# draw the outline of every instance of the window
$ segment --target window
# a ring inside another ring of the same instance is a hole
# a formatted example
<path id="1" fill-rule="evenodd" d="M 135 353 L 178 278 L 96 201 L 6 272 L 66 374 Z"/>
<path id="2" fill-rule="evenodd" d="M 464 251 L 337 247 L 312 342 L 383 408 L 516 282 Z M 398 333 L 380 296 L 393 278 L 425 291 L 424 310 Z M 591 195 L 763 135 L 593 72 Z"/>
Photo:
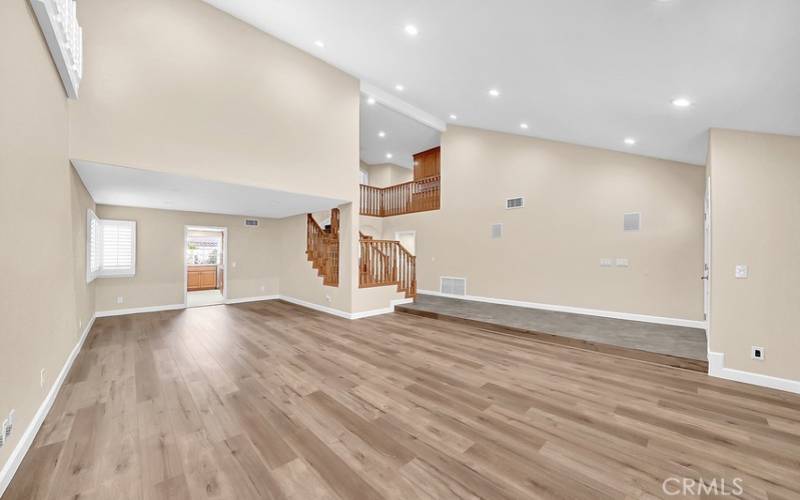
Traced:
<path id="1" fill-rule="evenodd" d="M 221 239 L 213 237 L 190 237 L 188 240 L 187 264 L 194 265 L 216 265 L 220 264 L 219 260 L 221 243 Z"/>
<path id="2" fill-rule="evenodd" d="M 92 210 L 87 210 L 87 283 L 93 281 L 98 275 L 100 268 L 100 259 L 99 261 L 100 249 L 99 245 L 100 237 L 100 221 Z"/>
<path id="3" fill-rule="evenodd" d="M 131 277 L 135 275 L 136 221 L 110 220 L 100 219 L 89 209 L 87 219 L 87 283 L 98 277 Z"/>

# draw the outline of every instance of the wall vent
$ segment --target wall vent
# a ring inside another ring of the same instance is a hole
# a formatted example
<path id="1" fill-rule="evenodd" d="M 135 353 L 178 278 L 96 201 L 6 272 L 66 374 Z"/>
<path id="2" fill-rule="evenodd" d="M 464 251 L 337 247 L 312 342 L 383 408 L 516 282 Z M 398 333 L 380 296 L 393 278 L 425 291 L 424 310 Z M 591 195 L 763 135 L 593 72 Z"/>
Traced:
<path id="1" fill-rule="evenodd" d="M 257 219 L 249 219 L 249 218 L 244 220 L 244 225 L 247 227 L 258 227 L 259 225 L 259 220 Z"/>
<path id="2" fill-rule="evenodd" d="M 512 198 L 506 198 L 506 209 L 515 209 L 524 207 L 524 197 L 516 197 Z"/>
<path id="3" fill-rule="evenodd" d="M 624 216 L 624 231 L 640 231 L 641 214 L 639 213 L 625 213 Z"/>
<path id="4" fill-rule="evenodd" d="M 498 223 L 496 224 L 492 224 L 491 229 L 491 238 L 494 239 L 498 239 L 502 238 L 503 234 L 503 225 L 502 223 Z"/>
<path id="5" fill-rule="evenodd" d="M 440 292 L 444 294 L 453 295 L 459 295 L 463 296 L 466 295 L 466 279 L 457 277 L 440 277 Z"/>

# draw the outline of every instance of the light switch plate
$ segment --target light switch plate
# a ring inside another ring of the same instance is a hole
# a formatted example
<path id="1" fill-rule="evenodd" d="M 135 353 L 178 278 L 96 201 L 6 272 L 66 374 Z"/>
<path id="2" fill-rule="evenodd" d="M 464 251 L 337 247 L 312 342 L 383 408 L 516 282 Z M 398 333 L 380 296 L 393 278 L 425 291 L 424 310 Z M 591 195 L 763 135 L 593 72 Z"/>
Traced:
<path id="1" fill-rule="evenodd" d="M 736 265 L 735 268 L 735 278 L 740 279 L 744 279 L 748 278 L 749 272 L 748 266 L 746 265 Z"/>
<path id="2" fill-rule="evenodd" d="M 627 258 L 617 258 L 616 261 L 616 266 L 619 267 L 627 267 L 629 266 L 629 262 Z"/>
<path id="3" fill-rule="evenodd" d="M 613 265 L 613 260 L 610 258 L 601 258 L 600 261 L 600 266 L 603 267 L 612 267 Z"/>

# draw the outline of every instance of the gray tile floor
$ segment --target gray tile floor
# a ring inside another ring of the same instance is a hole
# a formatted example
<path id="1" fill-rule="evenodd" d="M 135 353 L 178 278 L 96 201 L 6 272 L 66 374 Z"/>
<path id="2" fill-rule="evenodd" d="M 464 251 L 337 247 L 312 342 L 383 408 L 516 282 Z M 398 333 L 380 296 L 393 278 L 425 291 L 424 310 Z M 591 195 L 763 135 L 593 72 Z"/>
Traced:
<path id="1" fill-rule="evenodd" d="M 485 322 L 611 345 L 705 361 L 707 357 L 707 343 L 705 330 L 591 316 L 470 301 L 419 294 L 415 302 L 404 307 L 437 313 L 472 320 Z"/>

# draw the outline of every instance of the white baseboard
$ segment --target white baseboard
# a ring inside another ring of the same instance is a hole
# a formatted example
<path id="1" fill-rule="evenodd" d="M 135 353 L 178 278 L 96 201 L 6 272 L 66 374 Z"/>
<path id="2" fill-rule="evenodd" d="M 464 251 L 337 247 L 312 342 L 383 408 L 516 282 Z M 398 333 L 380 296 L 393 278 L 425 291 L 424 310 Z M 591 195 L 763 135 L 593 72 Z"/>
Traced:
<path id="1" fill-rule="evenodd" d="M 40 428 L 51 408 L 59 392 L 95 321 L 96 315 L 88 322 L 77 343 L 69 355 L 58 376 L 52 385 L 47 395 L 22 435 L 16 446 L 12 451 L 8 459 L 0 471 L 0 497 L 4 494 Z"/>
<path id="2" fill-rule="evenodd" d="M 251 302 L 271 300 L 276 300 L 280 298 L 280 295 L 274 294 L 276 295 L 271 295 L 248 297 L 229 299 L 225 300 L 225 304 L 235 304 Z"/>
<path id="3" fill-rule="evenodd" d="M 350 314 L 350 319 L 360 319 L 394 312 L 395 306 L 399 305 L 413 302 L 413 299 L 409 298 L 400 299 L 392 300 L 389 307 L 385 308 L 353 313 Z"/>
<path id="4" fill-rule="evenodd" d="M 260 301 L 273 300 L 281 300 L 346 319 L 359 319 L 393 312 L 396 305 L 412 302 L 414 299 L 399 299 L 391 301 L 390 306 L 386 308 L 360 312 L 352 313 L 302 300 L 289 296 L 275 294 L 271 295 L 227 299 L 224 304 L 235 304 Z M 185 309 L 185 304 L 172 304 L 174 305 L 154 306 L 137 308 L 102 311 L 96 312 L 96 317 L 104 317 L 143 313 L 173 310 Z"/>
<path id="5" fill-rule="evenodd" d="M 171 304 L 173 305 L 150 306 L 146 307 L 123 309 L 100 311 L 96 311 L 96 318 L 105 317 L 134 314 L 184 309 L 186 308 L 185 304 Z"/>
<path id="6" fill-rule="evenodd" d="M 724 368 L 724 353 L 716 352 L 708 352 L 709 371 L 709 375 L 716 377 L 739 382 L 800 394 L 800 381 L 787 379 L 729 368 Z"/>
<path id="7" fill-rule="evenodd" d="M 289 296 L 281 295 L 280 294 L 279 299 L 297 305 L 322 312 L 347 319 L 351 319 L 351 313 L 330 307 L 325 306 L 309 302 Z"/>
<path id="8" fill-rule="evenodd" d="M 536 309 L 569 313 L 650 323 L 693 328 L 706 329 L 707 323 L 703 321 L 645 315 L 641 314 L 618 312 L 549 304 L 537 303 L 514 300 L 467 295 L 455 295 L 442 293 L 437 291 L 423 290 L 418 290 L 419 294 L 438 296 L 480 302 L 490 303 Z"/>

